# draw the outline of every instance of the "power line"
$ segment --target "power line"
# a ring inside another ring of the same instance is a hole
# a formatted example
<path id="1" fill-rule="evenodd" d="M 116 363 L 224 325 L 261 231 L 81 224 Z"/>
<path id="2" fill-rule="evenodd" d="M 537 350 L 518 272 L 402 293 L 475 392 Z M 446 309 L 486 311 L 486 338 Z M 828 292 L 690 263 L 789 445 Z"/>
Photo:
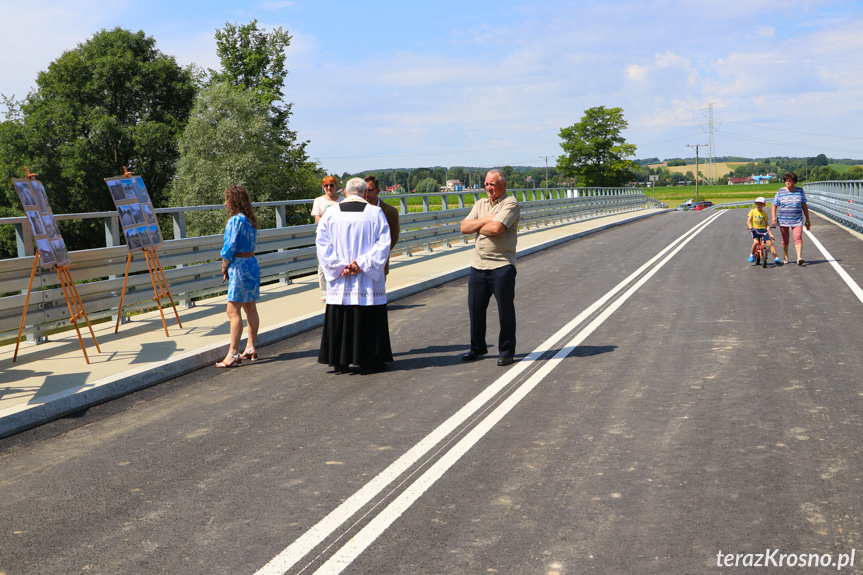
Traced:
<path id="1" fill-rule="evenodd" d="M 823 152 L 837 152 L 851 154 L 860 154 L 862 150 L 853 150 L 834 148 L 817 145 L 803 143 L 799 144 L 785 141 L 776 141 L 753 137 L 735 133 L 723 132 L 723 136 L 733 139 L 762 144 L 769 144 L 791 148 L 807 150 L 817 150 Z"/>
<path id="2" fill-rule="evenodd" d="M 746 123 L 730 121 L 731 120 L 724 120 L 724 122 L 734 124 L 766 130 L 778 131 L 782 132 L 805 135 L 812 136 L 817 136 L 837 139 L 838 140 L 863 140 L 863 137 L 852 137 L 813 133 L 772 127 Z"/>

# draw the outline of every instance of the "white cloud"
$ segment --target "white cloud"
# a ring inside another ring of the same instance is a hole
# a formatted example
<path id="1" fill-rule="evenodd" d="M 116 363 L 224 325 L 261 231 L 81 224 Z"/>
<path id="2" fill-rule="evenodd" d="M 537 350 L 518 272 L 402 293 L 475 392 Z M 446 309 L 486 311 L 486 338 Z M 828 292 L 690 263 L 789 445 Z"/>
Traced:
<path id="1" fill-rule="evenodd" d="M 628 79 L 636 81 L 642 81 L 645 79 L 646 69 L 644 66 L 636 65 L 630 65 L 627 69 L 626 76 Z"/>

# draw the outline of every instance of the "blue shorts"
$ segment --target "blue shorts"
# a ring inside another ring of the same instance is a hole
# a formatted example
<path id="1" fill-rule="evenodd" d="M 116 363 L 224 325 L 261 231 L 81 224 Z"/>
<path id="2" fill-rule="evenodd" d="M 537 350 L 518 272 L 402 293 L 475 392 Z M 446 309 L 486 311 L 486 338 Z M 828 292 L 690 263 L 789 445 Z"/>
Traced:
<path id="1" fill-rule="evenodd" d="M 750 229 L 753 239 L 760 240 L 763 236 L 765 241 L 770 241 L 770 237 L 767 229 L 765 228 L 761 229 L 757 228 Z"/>

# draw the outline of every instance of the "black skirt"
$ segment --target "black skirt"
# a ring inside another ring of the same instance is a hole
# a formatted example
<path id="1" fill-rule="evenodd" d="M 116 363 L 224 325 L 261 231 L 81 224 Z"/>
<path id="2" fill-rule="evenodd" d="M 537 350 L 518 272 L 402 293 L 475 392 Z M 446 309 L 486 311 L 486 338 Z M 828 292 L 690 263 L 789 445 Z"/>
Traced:
<path id="1" fill-rule="evenodd" d="M 386 362 L 392 362 L 393 358 L 389 336 L 387 310 L 386 304 L 371 306 L 327 304 L 318 362 L 332 366 L 353 364 L 368 368 L 375 368 Z"/>

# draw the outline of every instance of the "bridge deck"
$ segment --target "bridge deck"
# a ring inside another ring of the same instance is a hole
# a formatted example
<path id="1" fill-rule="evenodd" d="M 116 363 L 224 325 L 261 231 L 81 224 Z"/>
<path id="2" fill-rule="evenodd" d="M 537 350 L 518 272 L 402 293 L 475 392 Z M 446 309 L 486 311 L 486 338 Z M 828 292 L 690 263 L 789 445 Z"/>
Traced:
<path id="1" fill-rule="evenodd" d="M 517 289 L 518 339 L 515 364 L 501 369 L 493 359 L 465 364 L 459 357 L 466 347 L 466 277 L 402 299 L 389 307 L 395 360 L 391 369 L 372 375 L 335 373 L 316 362 L 319 328 L 264 347 L 257 363 L 230 370 L 206 368 L 0 440 L 0 571 L 7 573 L 181 573 L 185 574 L 412 573 L 742 573 L 763 554 L 814 571 L 860 572 L 863 398 L 860 328 L 863 323 L 863 249 L 861 238 L 817 216 L 803 243 L 806 265 L 756 267 L 745 260 L 751 242 L 741 211 L 671 212 L 593 234 L 520 258 Z M 395 275 L 444 259 L 438 274 L 465 267 L 470 251 L 462 247 L 397 265 Z M 283 321 L 304 313 L 299 304 L 281 300 L 266 313 Z M 135 351 L 164 340 L 159 322 L 126 326 L 149 331 Z M 560 228 L 522 235 L 522 248 L 557 239 Z M 72 374 L 84 366 L 75 340 L 69 346 Z M 393 291 L 428 278 L 393 275 Z M 319 312 L 314 285 L 307 285 L 307 305 Z M 494 348 L 497 332 L 492 303 L 488 344 Z M 49 362 L 32 357 L 22 368 L 34 370 Z M 217 303 L 210 322 L 224 323 Z"/>

